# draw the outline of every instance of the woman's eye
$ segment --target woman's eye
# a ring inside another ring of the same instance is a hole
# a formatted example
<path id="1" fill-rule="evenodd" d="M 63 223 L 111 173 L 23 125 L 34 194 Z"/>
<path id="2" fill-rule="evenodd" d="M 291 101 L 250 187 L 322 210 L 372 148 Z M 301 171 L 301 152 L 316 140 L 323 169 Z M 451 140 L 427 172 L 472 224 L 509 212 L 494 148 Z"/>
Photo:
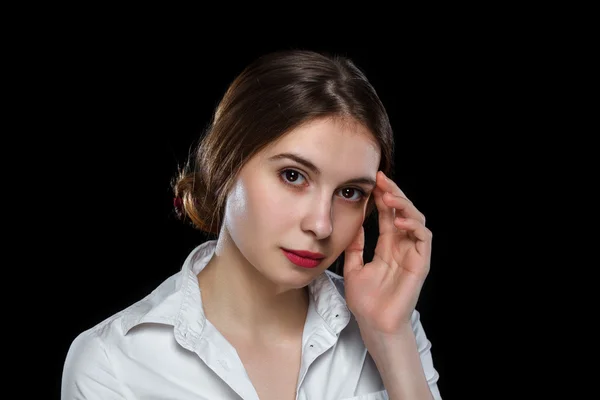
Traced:
<path id="1" fill-rule="evenodd" d="M 305 179 L 303 175 L 299 172 L 294 170 L 288 169 L 281 172 L 281 175 L 286 183 L 296 186 L 299 186 L 297 181 L 300 181 L 300 183 L 302 179 Z"/>
<path id="2" fill-rule="evenodd" d="M 286 184 L 297 187 L 303 186 L 304 182 L 306 179 L 303 174 L 295 170 L 291 169 L 287 169 L 280 172 L 280 177 Z M 339 195 L 345 200 L 349 202 L 358 202 L 365 198 L 365 194 L 362 190 L 355 188 L 345 188 L 338 191 Z"/>
<path id="3" fill-rule="evenodd" d="M 345 199 L 349 201 L 359 201 L 364 197 L 364 193 L 360 190 L 355 188 L 346 188 L 340 190 L 341 196 Z"/>

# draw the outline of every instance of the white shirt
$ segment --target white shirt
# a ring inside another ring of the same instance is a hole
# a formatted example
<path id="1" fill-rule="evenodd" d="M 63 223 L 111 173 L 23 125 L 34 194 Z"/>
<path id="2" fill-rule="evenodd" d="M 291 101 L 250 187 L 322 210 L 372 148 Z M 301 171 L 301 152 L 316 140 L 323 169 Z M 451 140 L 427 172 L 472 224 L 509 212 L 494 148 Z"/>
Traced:
<path id="1" fill-rule="evenodd" d="M 180 272 L 167 279 L 145 298 L 78 335 L 71 344 L 65 362 L 62 380 L 62 400 L 87 399 L 219 400 L 258 400 L 258 396 L 235 349 L 204 315 L 197 275 L 206 265 L 214 253 L 216 240 L 206 242 L 194 249 L 186 259 Z M 309 284 L 309 307 L 302 338 L 302 356 L 297 388 L 297 400 L 379 400 L 389 399 L 379 373 L 361 338 L 357 323 L 345 303 L 343 277 L 327 270 Z M 419 313 L 415 310 L 412 316 L 412 324 L 425 374 L 435 399 L 442 399 L 437 386 L 438 374 L 434 368 L 428 340 L 419 319 Z"/>

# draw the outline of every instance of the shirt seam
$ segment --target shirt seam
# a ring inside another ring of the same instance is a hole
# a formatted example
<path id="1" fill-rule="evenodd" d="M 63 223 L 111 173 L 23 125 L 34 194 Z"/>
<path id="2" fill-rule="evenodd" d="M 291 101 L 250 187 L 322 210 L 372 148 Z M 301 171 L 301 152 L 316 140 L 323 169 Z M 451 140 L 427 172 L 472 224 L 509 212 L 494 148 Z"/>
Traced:
<path id="1" fill-rule="evenodd" d="M 103 351 L 106 357 L 108 365 L 113 374 L 115 381 L 116 381 L 120 391 L 121 396 L 124 400 L 128 398 L 125 393 L 126 393 L 126 388 L 121 379 L 118 379 L 117 375 L 116 370 L 112 361 L 112 357 L 109 353 L 108 347 L 105 345 L 104 340 L 103 340 L 99 337 L 99 341 Z"/>

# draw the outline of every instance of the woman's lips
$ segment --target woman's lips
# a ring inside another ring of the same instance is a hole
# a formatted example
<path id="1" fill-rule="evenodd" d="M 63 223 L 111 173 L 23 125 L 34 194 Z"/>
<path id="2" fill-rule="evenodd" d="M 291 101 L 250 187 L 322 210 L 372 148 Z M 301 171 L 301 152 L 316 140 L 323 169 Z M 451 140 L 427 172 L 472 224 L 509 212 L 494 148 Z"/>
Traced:
<path id="1" fill-rule="evenodd" d="M 284 249 L 282 249 L 285 256 L 293 263 L 298 266 L 305 268 L 315 268 L 321 263 L 322 259 L 316 259 L 312 258 L 302 257 L 294 253 L 288 251 Z"/>

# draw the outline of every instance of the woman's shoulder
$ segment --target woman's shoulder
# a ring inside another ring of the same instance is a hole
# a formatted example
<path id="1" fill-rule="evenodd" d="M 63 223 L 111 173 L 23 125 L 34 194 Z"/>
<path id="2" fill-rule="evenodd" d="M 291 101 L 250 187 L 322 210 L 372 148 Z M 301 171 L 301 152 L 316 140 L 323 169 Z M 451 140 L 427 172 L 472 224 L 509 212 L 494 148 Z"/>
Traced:
<path id="1" fill-rule="evenodd" d="M 89 363 L 97 365 L 99 360 L 102 360 L 105 354 L 105 349 L 113 344 L 116 344 L 123 335 L 123 318 L 143 300 L 141 300 L 107 317 L 103 320 L 90 327 L 85 328 L 85 330 L 78 332 L 72 339 L 67 353 L 66 362 L 67 365 L 78 365 L 82 363 Z"/>
<path id="2" fill-rule="evenodd" d="M 71 350 L 75 353 L 79 353 L 84 350 L 86 351 L 99 348 L 104 344 L 110 343 L 114 344 L 120 337 L 124 336 L 131 325 L 142 320 L 146 316 L 154 312 L 177 292 L 179 279 L 181 271 L 172 275 L 166 279 L 152 291 L 133 303 L 128 305 L 90 326 L 79 332 L 72 341 L 71 346 Z"/>
<path id="3" fill-rule="evenodd" d="M 102 391 L 113 390 L 118 386 L 110 371 L 112 370 L 109 355 L 110 339 L 118 336 L 114 331 L 120 327 L 118 322 L 126 310 L 123 310 L 107 318 L 103 321 L 77 334 L 70 344 L 64 361 L 62 378 L 61 391 L 64 398 L 75 398 L 77 393 L 91 393 L 98 394 Z"/>
<path id="4" fill-rule="evenodd" d="M 114 350 L 134 349 L 140 344 L 139 340 L 146 341 L 156 339 L 156 336 L 132 335 L 127 334 L 134 326 L 148 321 L 155 322 L 170 322 L 167 313 L 177 308 L 177 301 L 174 297 L 178 291 L 179 272 L 166 279 L 149 294 L 92 326 L 81 331 L 72 338 L 66 354 L 63 369 L 63 392 L 71 393 L 85 385 L 98 389 L 99 377 L 109 379 L 111 382 L 104 382 L 104 387 L 110 387 L 115 381 L 106 373 L 112 370 L 112 363 L 115 357 Z M 157 335 L 164 333 L 164 329 L 157 329 Z"/>

